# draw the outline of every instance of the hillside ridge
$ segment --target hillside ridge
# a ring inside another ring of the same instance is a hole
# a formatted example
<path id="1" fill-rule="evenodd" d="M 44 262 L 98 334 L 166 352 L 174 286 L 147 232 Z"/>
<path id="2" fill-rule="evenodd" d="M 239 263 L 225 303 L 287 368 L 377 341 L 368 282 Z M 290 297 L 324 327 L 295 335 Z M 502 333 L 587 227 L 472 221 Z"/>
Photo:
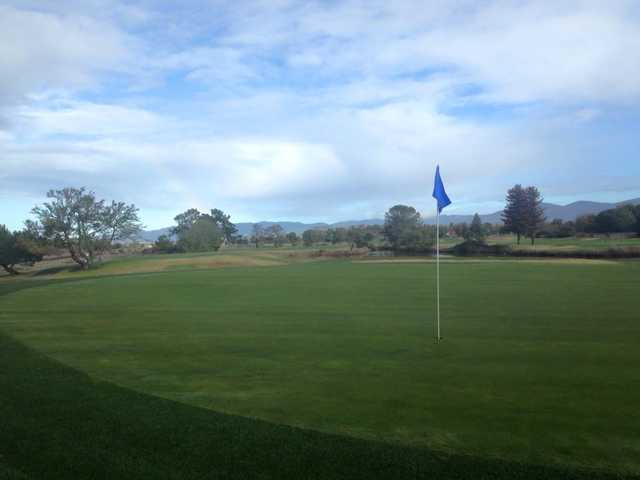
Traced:
<path id="1" fill-rule="evenodd" d="M 547 220 L 558 219 L 565 221 L 572 221 L 583 215 L 600 213 L 602 211 L 624 205 L 640 205 L 640 197 L 614 203 L 581 200 L 564 205 L 549 203 L 543 203 Z M 347 228 L 362 225 L 380 225 L 384 224 L 384 219 L 373 218 L 360 220 L 349 220 L 331 223 L 320 222 L 310 223 L 291 221 L 276 221 L 244 222 L 235 223 L 239 234 L 244 236 L 251 235 L 254 225 L 258 224 L 264 228 L 274 225 L 280 225 L 286 233 L 293 232 L 300 234 L 309 229 Z M 455 214 L 449 215 L 443 214 L 440 218 L 441 224 L 458 223 L 470 223 L 474 214 Z M 155 241 L 161 235 L 169 235 L 170 227 L 145 231 L 140 234 L 139 239 L 147 241 Z M 502 210 L 480 215 L 483 222 L 496 224 L 501 222 Z M 428 217 L 423 221 L 427 224 L 435 224 L 435 217 Z"/>

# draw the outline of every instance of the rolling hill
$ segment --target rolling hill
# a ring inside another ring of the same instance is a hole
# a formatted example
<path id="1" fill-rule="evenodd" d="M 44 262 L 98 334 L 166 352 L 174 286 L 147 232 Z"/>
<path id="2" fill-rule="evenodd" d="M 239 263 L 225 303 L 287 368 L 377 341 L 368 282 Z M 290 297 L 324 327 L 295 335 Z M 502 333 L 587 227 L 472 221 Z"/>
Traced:
<path id="1" fill-rule="evenodd" d="M 564 221 L 572 221 L 580 216 L 588 214 L 596 214 L 605 210 L 628 204 L 636 205 L 640 204 L 640 198 L 634 198 L 623 202 L 613 203 L 586 201 L 579 201 L 564 205 L 545 203 L 543 205 L 547 219 L 560 219 Z M 347 228 L 359 225 L 380 225 L 384 224 L 384 219 L 365 219 L 363 220 L 351 220 L 332 223 L 309 223 L 286 221 L 262 221 L 256 223 L 265 228 L 277 224 L 281 226 L 286 232 L 293 232 L 300 234 L 309 229 Z M 441 215 L 441 224 L 472 222 L 473 214 L 466 215 Z M 154 241 L 161 235 L 168 235 L 170 227 L 160 229 L 143 231 L 139 238 L 145 241 Z M 487 214 L 481 214 L 482 221 L 495 224 L 502 223 L 501 216 L 502 210 Z M 251 235 L 254 223 L 243 222 L 236 224 L 240 235 Z M 435 217 L 424 218 L 426 224 L 435 224 Z"/>

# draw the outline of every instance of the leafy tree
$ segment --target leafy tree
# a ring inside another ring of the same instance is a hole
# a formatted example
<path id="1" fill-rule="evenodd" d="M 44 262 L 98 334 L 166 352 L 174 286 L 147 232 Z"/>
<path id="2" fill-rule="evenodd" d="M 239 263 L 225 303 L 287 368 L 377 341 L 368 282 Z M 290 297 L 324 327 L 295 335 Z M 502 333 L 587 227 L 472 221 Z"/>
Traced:
<path id="1" fill-rule="evenodd" d="M 198 209 L 192 208 L 174 217 L 174 221 L 178 224 L 170 230 L 171 234 L 178 236 L 182 233 L 190 229 L 203 215 Z"/>
<path id="2" fill-rule="evenodd" d="M 512 188 L 508 190 L 506 200 L 507 203 L 503 212 L 502 217 L 504 224 L 504 230 L 515 234 L 517 238 L 517 243 L 520 244 L 521 236 L 527 234 L 527 195 L 525 190 L 519 183 Z"/>
<path id="3" fill-rule="evenodd" d="M 268 240 L 276 247 L 281 246 L 284 242 L 285 238 L 285 234 L 284 230 L 281 225 L 277 224 L 273 224 L 275 225 L 271 225 L 265 229 L 265 235 Z"/>
<path id="4" fill-rule="evenodd" d="M 553 219 L 552 221 L 545 224 L 541 230 L 541 234 L 546 237 L 553 238 L 564 238 L 571 237 L 576 235 L 576 223 L 571 221 L 564 222 L 562 219 Z"/>
<path id="5" fill-rule="evenodd" d="M 154 248 L 153 246 L 154 251 L 158 252 L 167 253 L 172 253 L 177 251 L 177 247 L 175 243 L 170 238 L 168 235 L 160 235 L 154 243 Z"/>
<path id="6" fill-rule="evenodd" d="M 560 224 L 558 231 L 557 236 L 561 238 L 565 238 L 572 237 L 576 235 L 576 229 L 575 222 L 571 221 L 567 221 Z"/>
<path id="7" fill-rule="evenodd" d="M 291 245 L 293 247 L 297 245 L 300 239 L 296 232 L 289 232 L 286 236 L 287 240 Z"/>
<path id="8" fill-rule="evenodd" d="M 325 235 L 325 241 L 330 243 L 332 244 L 336 244 L 337 242 L 336 233 L 334 229 L 330 228 L 326 230 Z"/>
<path id="9" fill-rule="evenodd" d="M 137 213 L 138 209 L 132 204 L 128 205 L 123 202 L 118 202 L 112 201 L 111 205 L 104 206 L 103 219 L 105 226 L 105 231 L 109 244 L 120 239 L 130 238 L 140 231 L 140 225 Z"/>
<path id="10" fill-rule="evenodd" d="M 486 236 L 485 232 L 480 216 L 476 213 L 473 218 L 471 225 L 469 228 L 467 237 L 464 238 L 468 240 L 473 240 L 478 242 L 482 242 L 485 240 Z"/>
<path id="11" fill-rule="evenodd" d="M 211 210 L 211 216 L 216 224 L 221 229 L 224 239 L 225 243 L 233 243 L 234 237 L 238 231 L 235 225 L 230 220 L 230 215 L 226 214 L 221 210 L 215 208 Z"/>
<path id="12" fill-rule="evenodd" d="M 219 249 L 223 240 L 223 233 L 210 216 L 207 215 L 198 219 L 186 230 L 181 231 L 178 237 L 177 245 L 179 249 L 189 252 L 197 252 L 214 251 Z"/>
<path id="13" fill-rule="evenodd" d="M 594 221 L 594 230 L 598 233 L 610 234 L 613 233 L 626 233 L 635 231 L 637 224 L 637 220 L 635 212 L 635 207 L 631 205 L 626 205 L 603 211 L 596 215 Z"/>
<path id="14" fill-rule="evenodd" d="M 35 207 L 32 212 L 38 219 L 38 223 L 32 223 L 44 237 L 61 245 L 68 250 L 72 258 L 81 268 L 86 269 L 90 267 L 101 253 L 111 247 L 112 242 L 129 238 L 140 229 L 138 210 L 134 205 L 127 205 L 120 203 L 113 203 L 107 207 L 104 200 L 97 200 L 94 193 L 82 188 L 78 189 L 69 187 L 61 190 L 51 190 L 46 194 L 51 201 Z"/>
<path id="15" fill-rule="evenodd" d="M 433 247 L 435 243 L 436 235 L 436 230 L 435 226 L 427 225 L 421 225 L 418 229 L 415 242 L 411 247 L 412 250 L 419 252 L 423 252 L 430 251 Z M 445 233 L 441 229 L 440 233 L 441 237 Z"/>
<path id="16" fill-rule="evenodd" d="M 303 244 L 308 247 L 313 245 L 314 241 L 313 236 L 313 231 L 311 230 L 305 230 L 302 235 Z"/>
<path id="17" fill-rule="evenodd" d="M 554 238 L 559 236 L 559 232 L 562 227 L 563 223 L 562 219 L 556 218 L 551 221 L 552 222 L 545 223 L 541 231 L 542 236 L 547 237 Z"/>
<path id="18" fill-rule="evenodd" d="M 542 206 L 543 199 L 538 189 L 533 186 L 525 188 L 525 229 L 527 237 L 529 237 L 533 246 L 534 244 L 536 236 L 545 221 L 544 210 Z"/>
<path id="19" fill-rule="evenodd" d="M 575 227 L 577 233 L 596 233 L 595 222 L 596 215 L 592 214 L 589 214 L 578 217 L 576 220 Z"/>
<path id="20" fill-rule="evenodd" d="M 421 215 L 412 207 L 403 205 L 395 205 L 388 210 L 385 215 L 385 222 L 383 232 L 385 237 L 394 250 L 409 249 L 414 248 L 420 237 L 420 228 L 422 225 Z"/>
<path id="21" fill-rule="evenodd" d="M 5 271 L 11 275 L 16 275 L 19 273 L 14 267 L 19 264 L 30 265 L 42 259 L 42 255 L 38 250 L 34 240 L 30 235 L 28 231 L 20 232 L 11 232 L 4 225 L 0 225 L 0 265 Z"/>
<path id="22" fill-rule="evenodd" d="M 351 244 L 351 251 L 354 247 L 357 248 L 363 248 L 369 245 L 369 243 L 376 237 L 367 227 L 361 226 L 359 227 L 353 227 L 348 230 L 347 235 L 347 239 Z"/>
<path id="23" fill-rule="evenodd" d="M 468 223 L 464 222 L 462 223 L 452 224 L 450 227 L 453 231 L 457 237 L 466 238 L 468 237 L 469 233 L 469 228 Z"/>
<path id="24" fill-rule="evenodd" d="M 250 236 L 242 235 L 236 235 L 234 238 L 234 243 L 240 245 L 249 245 L 250 241 Z"/>
<path id="25" fill-rule="evenodd" d="M 347 229 L 340 227 L 333 229 L 327 229 L 326 234 L 325 240 L 330 243 L 336 245 L 334 244 L 342 243 L 348 241 L 347 234 Z"/>
<path id="26" fill-rule="evenodd" d="M 499 233 L 500 229 L 500 226 L 497 226 L 492 224 L 488 222 L 484 222 L 486 223 L 483 223 L 483 229 L 486 237 L 487 236 L 493 235 Z"/>
<path id="27" fill-rule="evenodd" d="M 321 242 L 325 241 L 325 237 L 326 235 L 324 231 L 316 229 L 310 229 L 303 232 L 302 236 L 303 244 L 308 247 Z"/>

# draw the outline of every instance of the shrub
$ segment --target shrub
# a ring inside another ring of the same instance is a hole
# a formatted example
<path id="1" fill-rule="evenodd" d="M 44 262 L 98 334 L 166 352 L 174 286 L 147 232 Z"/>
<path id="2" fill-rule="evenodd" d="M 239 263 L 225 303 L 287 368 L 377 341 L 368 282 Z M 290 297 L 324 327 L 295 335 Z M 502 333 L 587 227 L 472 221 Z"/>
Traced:
<path id="1" fill-rule="evenodd" d="M 454 246 L 450 251 L 455 255 L 463 256 L 480 255 L 507 255 L 511 254 L 511 248 L 507 245 L 489 245 L 482 241 L 474 240 L 467 240 Z"/>

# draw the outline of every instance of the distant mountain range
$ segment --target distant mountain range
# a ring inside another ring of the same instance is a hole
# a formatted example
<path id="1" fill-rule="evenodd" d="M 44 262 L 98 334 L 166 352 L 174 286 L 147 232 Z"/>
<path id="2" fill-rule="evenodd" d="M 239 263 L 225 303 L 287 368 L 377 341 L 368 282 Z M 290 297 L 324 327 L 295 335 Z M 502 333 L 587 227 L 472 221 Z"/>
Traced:
<path id="1" fill-rule="evenodd" d="M 286 233 L 293 232 L 301 234 L 306 230 L 313 229 L 344 228 L 348 228 L 352 226 L 363 225 L 380 225 L 384 224 L 384 219 L 367 219 L 365 220 L 358 220 L 338 222 L 329 224 L 327 223 L 308 223 L 285 221 L 265 221 L 257 222 L 261 227 L 266 228 L 273 225 L 280 225 Z M 143 231 L 140 233 L 139 238 L 145 241 L 155 241 L 160 235 L 170 235 L 171 226 L 162 229 Z M 239 235 L 248 236 L 252 234 L 254 223 L 235 223 Z"/>
<path id="2" fill-rule="evenodd" d="M 636 205 L 640 204 L 640 197 L 622 202 L 612 203 L 585 201 L 579 201 L 564 205 L 560 205 L 549 203 L 543 203 L 547 220 L 558 219 L 565 221 L 573 221 L 579 216 L 598 213 L 605 210 L 628 204 Z M 333 223 L 308 223 L 284 221 L 262 221 L 257 223 L 265 228 L 277 224 L 281 226 L 285 232 L 294 232 L 299 234 L 309 229 L 348 228 L 352 226 L 365 225 L 384 225 L 384 219 L 366 219 L 364 220 L 352 220 Z M 169 235 L 170 227 L 160 229 L 144 231 L 139 235 L 140 240 L 154 242 L 160 235 Z M 472 215 L 441 215 L 440 219 L 442 224 L 457 223 L 470 223 L 473 217 Z M 482 222 L 497 224 L 502 223 L 501 216 L 502 210 L 488 214 L 480 214 Z M 240 235 L 251 235 L 254 223 L 236 223 Z M 435 224 L 435 217 L 425 219 L 426 224 Z"/>
<path id="3" fill-rule="evenodd" d="M 547 220 L 560 219 L 564 221 L 572 221 L 581 216 L 589 214 L 596 214 L 606 210 L 627 204 L 636 205 L 640 204 L 640 198 L 636 198 L 627 201 L 615 203 L 611 203 L 587 201 L 579 201 L 571 203 L 567 205 L 560 205 L 549 203 L 543 203 L 543 206 Z M 470 223 L 474 215 L 441 215 L 440 219 L 442 224 L 457 223 Z M 483 223 L 487 223 L 498 224 L 502 223 L 502 210 L 488 214 L 480 214 Z M 435 223 L 435 218 L 429 218 L 424 221 L 430 225 Z"/>

